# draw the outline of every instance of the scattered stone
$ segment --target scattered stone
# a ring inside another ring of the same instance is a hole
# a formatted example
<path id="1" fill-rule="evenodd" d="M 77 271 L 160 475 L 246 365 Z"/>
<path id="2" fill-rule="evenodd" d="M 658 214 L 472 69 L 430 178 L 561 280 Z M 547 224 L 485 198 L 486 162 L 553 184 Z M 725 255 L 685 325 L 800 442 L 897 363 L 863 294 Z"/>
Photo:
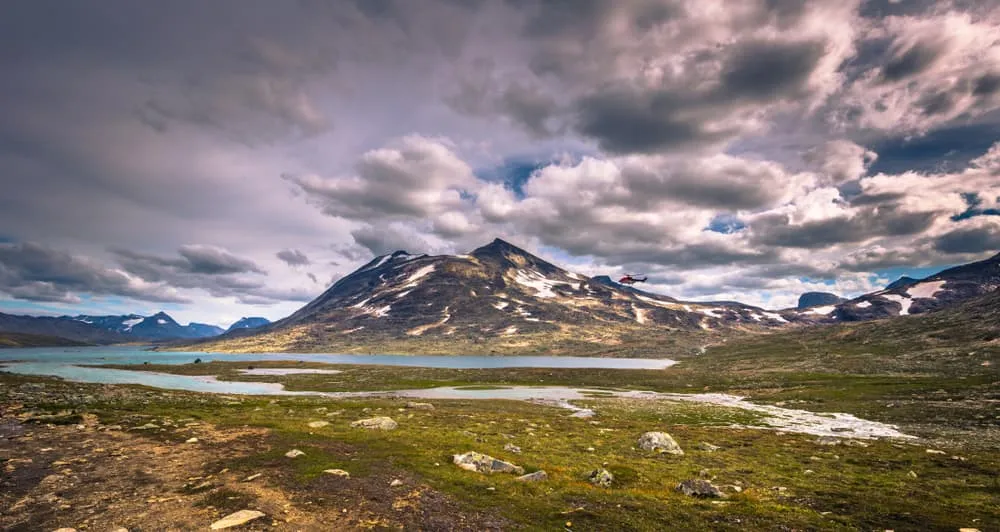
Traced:
<path id="1" fill-rule="evenodd" d="M 912 478 L 918 478 L 918 474 L 912 470 L 908 472 L 908 476 Z"/>
<path id="2" fill-rule="evenodd" d="M 946 454 L 945 451 L 938 450 L 932 449 L 926 449 L 926 453 L 929 454 L 937 454 L 942 455 Z"/>
<path id="3" fill-rule="evenodd" d="M 810 469 L 806 469 L 803 473 L 804 474 L 812 474 L 816 473 L 814 471 Z"/>
<path id="4" fill-rule="evenodd" d="M 342 477 L 346 478 L 350 478 L 350 473 L 344 470 L 340 469 L 328 469 L 323 471 L 324 474 L 328 474 Z"/>
<path id="5" fill-rule="evenodd" d="M 198 438 L 194 437 L 192 437 L 185 441 L 185 443 L 190 444 L 194 443 L 198 443 Z"/>
<path id="6" fill-rule="evenodd" d="M 604 487 L 610 487 L 614 479 L 613 473 L 603 468 L 596 469 L 589 474 L 588 479 L 592 484 L 598 485 Z"/>
<path id="7" fill-rule="evenodd" d="M 392 487 L 396 487 L 404 485 L 402 481 L 398 479 L 395 479 L 390 482 L 389 486 Z"/>
<path id="8" fill-rule="evenodd" d="M 111 531 L 114 532 L 129 532 L 128 528 L 120 527 L 113 530 Z"/>
<path id="9" fill-rule="evenodd" d="M 977 528 L 961 528 L 960 527 L 959 532 L 982 532 Z"/>
<path id="10" fill-rule="evenodd" d="M 673 438 L 668 434 L 664 432 L 646 432 L 638 439 L 638 447 L 643 450 L 648 451 L 657 451 L 661 453 L 680 455 L 684 455 L 683 451 Z"/>
<path id="11" fill-rule="evenodd" d="M 520 475 L 524 475 L 524 468 L 505 461 L 497 459 L 481 453 L 471 451 L 460 455 L 453 455 L 453 462 L 461 468 L 469 471 L 473 471 L 483 473 L 514 473 Z"/>
<path id="12" fill-rule="evenodd" d="M 398 426 L 397 422 L 388 417 L 381 416 L 377 417 L 359 420 L 351 423 L 351 427 L 359 428 L 383 430 L 392 430 L 397 428 Z"/>
<path id="13" fill-rule="evenodd" d="M 842 442 L 840 438 L 828 436 L 821 436 L 815 440 L 816 443 L 822 445 L 840 445 Z"/>
<path id="14" fill-rule="evenodd" d="M 313 421 L 308 423 L 308 427 L 313 428 L 320 428 L 328 426 L 330 423 L 326 421 Z"/>
<path id="15" fill-rule="evenodd" d="M 247 477 L 242 481 L 244 482 L 249 482 L 261 477 L 263 473 L 257 473 Z"/>
<path id="16" fill-rule="evenodd" d="M 535 472 L 517 477 L 515 480 L 525 482 L 534 482 L 547 480 L 548 477 L 546 471 L 540 470 Z"/>
<path id="17" fill-rule="evenodd" d="M 521 448 L 513 444 L 509 443 L 507 443 L 504 447 L 505 451 L 517 454 L 521 454 Z"/>
<path id="18" fill-rule="evenodd" d="M 74 528 L 60 528 L 58 529 L 57 529 L 53 532 L 76 532 L 78 531 Z"/>
<path id="19" fill-rule="evenodd" d="M 594 452 L 597 450 L 593 447 L 589 447 L 585 450 L 588 452 Z"/>
<path id="20" fill-rule="evenodd" d="M 697 445 L 696 449 L 707 452 L 714 452 L 722 448 L 720 447 L 706 442 L 702 442 Z"/>
<path id="21" fill-rule="evenodd" d="M 426 410 L 433 410 L 435 409 L 434 405 L 430 403 L 414 402 L 407 402 L 405 407 L 409 409 Z"/>
<path id="22" fill-rule="evenodd" d="M 284 454 L 286 457 L 291 458 L 296 458 L 296 457 L 305 455 L 305 453 L 297 449 L 293 449 Z"/>
<path id="23" fill-rule="evenodd" d="M 716 498 L 724 498 L 725 496 L 720 490 L 709 481 L 702 479 L 691 479 L 680 482 L 675 489 L 680 492 L 686 495 L 695 497 Z"/>
<path id="24" fill-rule="evenodd" d="M 148 423 L 146 424 L 135 428 L 135 430 L 154 430 L 160 428 L 158 425 L 152 423 Z"/>
<path id="25" fill-rule="evenodd" d="M 227 515 L 222 519 L 212 523 L 210 527 L 212 530 L 216 530 L 228 528 L 241 525 L 265 516 L 263 512 L 252 510 L 240 510 L 240 511 Z"/>

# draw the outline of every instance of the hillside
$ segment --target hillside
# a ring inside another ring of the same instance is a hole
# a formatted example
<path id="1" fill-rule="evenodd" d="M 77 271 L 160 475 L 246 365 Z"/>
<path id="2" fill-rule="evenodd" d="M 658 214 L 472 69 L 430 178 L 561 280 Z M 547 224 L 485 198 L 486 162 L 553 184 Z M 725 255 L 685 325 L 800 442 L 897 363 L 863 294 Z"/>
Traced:
<path id="1" fill-rule="evenodd" d="M 89 344 L 59 337 L 16 333 L 0 332 L 0 348 L 18 348 L 41 347 L 85 346 Z"/>
<path id="2" fill-rule="evenodd" d="M 885 289 L 860 296 L 845 302 L 816 306 L 801 311 L 800 316 L 817 322 L 853 322 L 934 312 L 989 293 L 1000 287 L 1000 252 L 991 258 L 950 268 L 920 280 L 904 277 L 888 285 Z"/>
<path id="3" fill-rule="evenodd" d="M 737 374 L 741 372 L 829 372 L 859 374 L 907 374 L 958 375 L 997 372 L 1000 365 L 1000 289 L 936 312 L 904 316 L 881 320 L 797 328 L 770 334 L 744 337 L 736 341 L 709 348 L 704 356 L 692 361 L 700 369 L 716 369 Z"/>
<path id="4" fill-rule="evenodd" d="M 767 329 L 788 323 L 782 315 L 738 303 L 691 303 L 619 285 L 603 277 L 590 278 L 561 268 L 499 239 L 466 255 L 450 256 L 412 255 L 402 251 L 378 257 L 346 277 L 291 316 L 255 330 L 234 332 L 190 347 L 212 351 L 255 351 L 433 353 L 597 354 L 621 356 L 665 356 L 679 350 L 690 351 L 737 331 Z"/>

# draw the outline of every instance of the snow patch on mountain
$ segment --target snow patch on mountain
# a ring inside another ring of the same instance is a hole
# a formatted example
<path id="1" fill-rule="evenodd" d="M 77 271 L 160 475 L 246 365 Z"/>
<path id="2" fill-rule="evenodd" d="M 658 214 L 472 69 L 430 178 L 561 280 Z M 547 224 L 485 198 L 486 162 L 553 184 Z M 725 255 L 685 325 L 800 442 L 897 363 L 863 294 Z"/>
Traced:
<path id="1" fill-rule="evenodd" d="M 911 298 L 932 298 L 934 294 L 941 290 L 941 288 L 947 281 L 931 281 L 929 282 L 923 282 L 905 289 Z"/>
<path id="2" fill-rule="evenodd" d="M 869 301 L 861 301 L 857 303 L 856 302 L 855 307 L 860 308 L 867 308 L 871 306 L 871 302 Z"/>
<path id="3" fill-rule="evenodd" d="M 403 289 L 416 287 L 419 280 L 433 272 L 437 266 L 431 263 L 430 265 L 424 266 L 412 273 L 404 282 Z"/>
<path id="4" fill-rule="evenodd" d="M 827 305 L 825 306 L 815 307 L 808 310 L 807 313 L 813 314 L 824 315 L 828 315 L 834 311 L 836 307 L 832 305 Z"/>
<path id="5" fill-rule="evenodd" d="M 553 298 L 557 295 L 553 290 L 557 285 L 566 284 L 564 281 L 557 281 L 547 278 L 540 273 L 532 270 L 517 270 L 514 281 L 519 284 L 526 287 L 534 289 L 536 292 L 535 296 L 541 298 Z"/>
<path id="6" fill-rule="evenodd" d="M 898 303 L 901 305 L 901 309 L 899 313 L 900 316 L 909 314 L 909 310 L 913 302 L 912 300 L 902 296 L 894 294 L 884 294 L 880 296 L 885 298 Z"/>
<path id="7" fill-rule="evenodd" d="M 501 310 L 505 309 L 509 304 L 509 303 L 505 301 L 500 301 L 502 302 L 498 302 L 493 305 L 496 309 Z"/>

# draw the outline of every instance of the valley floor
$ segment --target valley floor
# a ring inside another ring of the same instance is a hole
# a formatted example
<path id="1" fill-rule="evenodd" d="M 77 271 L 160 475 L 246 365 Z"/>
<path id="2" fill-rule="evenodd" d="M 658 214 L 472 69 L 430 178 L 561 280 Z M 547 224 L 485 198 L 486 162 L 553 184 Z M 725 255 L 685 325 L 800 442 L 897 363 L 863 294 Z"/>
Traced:
<path id="1" fill-rule="evenodd" d="M 341 400 L 303 396 L 258 397 L 210 395 L 117 385 L 88 385 L 0 373 L 0 530 L 47 530 L 70 526 L 82 530 L 201 530 L 235 510 L 257 510 L 265 515 L 238 530 L 886 530 L 1000 530 L 1000 391 L 995 372 L 941 377 L 745 371 L 725 374 L 700 361 L 665 370 L 495 369 L 471 370 L 301 364 L 274 361 L 254 366 L 343 369 L 337 374 L 241 375 L 247 363 L 212 363 L 142 369 L 284 383 L 289 390 L 384 390 L 452 385 L 563 385 L 682 392 L 726 392 L 752 396 L 755 401 L 821 412 L 845 412 L 892 424 L 917 439 L 854 440 L 788 433 L 761 427 L 761 417 L 744 410 L 686 403 L 593 397 L 578 404 L 596 410 L 594 418 L 572 417 L 566 409 L 517 401 L 433 400 L 433 407 L 408 405 L 406 400 L 387 398 Z M 512 474 L 468 472 L 452 464 L 452 454 L 479 451 L 549 475 L 541 482 L 519 482 Z M 639 451 L 637 438 L 646 431 L 668 431 L 685 451 L 682 456 Z M 676 491 L 678 483 L 693 479 L 709 480 L 723 492 L 723 498 L 697 498 Z M 388 432 L 351 427 L 354 420 L 390 416 L 399 426 Z M 614 475 L 609 487 L 590 484 L 587 475 L 602 467 Z M 347 471 L 349 478 L 323 472 L 332 469 Z M 284 455 L 295 448 L 305 453 L 293 459 Z"/>

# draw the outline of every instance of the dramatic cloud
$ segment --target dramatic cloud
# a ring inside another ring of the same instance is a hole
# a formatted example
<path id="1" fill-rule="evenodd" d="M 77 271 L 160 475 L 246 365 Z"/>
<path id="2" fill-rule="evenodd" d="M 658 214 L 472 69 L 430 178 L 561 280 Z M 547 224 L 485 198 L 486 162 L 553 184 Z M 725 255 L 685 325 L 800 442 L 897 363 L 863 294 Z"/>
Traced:
<path id="1" fill-rule="evenodd" d="M 76 256 L 35 243 L 9 244 L 0 244 L 0 291 L 16 298 L 40 301 L 79 302 L 80 294 L 129 297 L 146 301 L 184 303 L 190 300 L 177 294 L 173 287 L 147 280 L 120 269 L 108 268 L 86 257 Z"/>
<path id="2" fill-rule="evenodd" d="M 307 256 L 301 251 L 296 249 L 285 249 L 287 250 L 282 250 L 276 253 L 276 257 L 283 261 L 290 266 L 302 266 L 311 264 L 311 262 Z"/>
<path id="3" fill-rule="evenodd" d="M 803 0 L 440 0 L 271 3 L 239 0 L 157 3 L 109 0 L 99 8 L 45 1 L 12 3 L 0 18 L 0 228 L 0 305 L 12 298 L 62 305 L 124 297 L 117 308 L 148 302 L 172 304 L 179 318 L 223 324 L 245 314 L 278 319 L 374 255 L 398 249 L 434 253 L 464 252 L 500 235 L 589 274 L 646 271 L 652 288 L 681 297 L 744 299 L 770 306 L 793 304 L 798 291 L 821 289 L 853 294 L 879 285 L 886 269 L 950 265 L 996 253 L 1000 192 L 1000 5 L 977 1 Z"/>

